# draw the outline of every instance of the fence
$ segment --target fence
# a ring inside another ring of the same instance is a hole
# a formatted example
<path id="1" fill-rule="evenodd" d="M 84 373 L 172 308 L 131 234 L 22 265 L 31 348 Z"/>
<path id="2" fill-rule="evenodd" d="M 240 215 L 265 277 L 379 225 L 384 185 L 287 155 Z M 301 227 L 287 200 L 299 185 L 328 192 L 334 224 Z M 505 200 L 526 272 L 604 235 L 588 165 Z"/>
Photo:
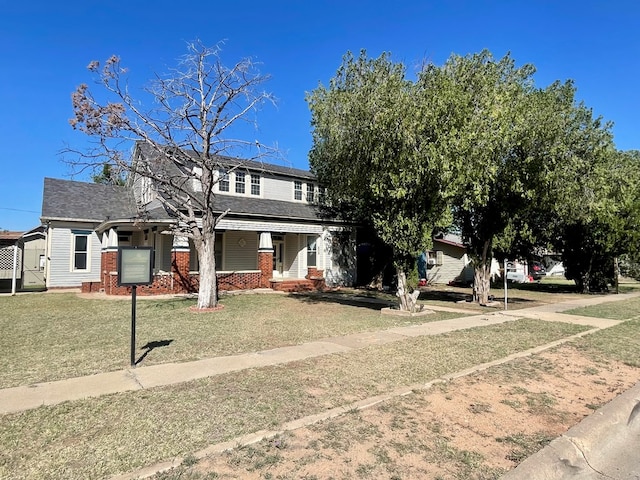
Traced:
<path id="1" fill-rule="evenodd" d="M 12 279 L 14 270 L 14 246 L 0 247 L 0 279 Z M 21 278 L 22 272 L 22 251 L 18 249 L 16 261 L 17 261 L 16 268 L 16 278 Z"/>

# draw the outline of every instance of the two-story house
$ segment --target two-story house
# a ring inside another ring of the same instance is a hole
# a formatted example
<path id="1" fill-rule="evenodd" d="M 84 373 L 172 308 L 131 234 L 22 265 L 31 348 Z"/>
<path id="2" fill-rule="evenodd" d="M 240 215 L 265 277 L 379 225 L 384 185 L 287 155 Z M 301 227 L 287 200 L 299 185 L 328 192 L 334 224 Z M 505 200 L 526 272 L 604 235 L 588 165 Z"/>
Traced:
<path id="1" fill-rule="evenodd" d="M 350 227 L 334 219 L 321 218 L 317 204 L 323 190 L 310 172 L 282 166 L 228 158 L 220 160 L 213 203 L 217 212 L 228 212 L 216 226 L 216 262 L 219 290 L 266 288 L 293 291 L 353 283 L 355 274 L 355 237 Z M 155 251 L 154 284 L 138 289 L 140 294 L 191 292 L 197 290 L 199 265 L 195 248 L 189 239 L 174 234 L 177 220 L 161 203 L 152 183 L 146 177 L 134 177 L 127 186 L 114 186 L 48 178 L 44 180 L 42 222 L 47 226 L 46 283 L 48 288 L 81 287 L 86 291 L 102 290 L 108 294 L 126 294 L 129 290 L 117 286 L 117 251 L 119 246 L 152 246 Z M 187 163 L 172 166 L 191 183 L 189 187 L 197 192 L 200 187 L 195 166 Z M 136 145 L 133 161 L 139 161 L 151 153 L 141 145 Z"/>

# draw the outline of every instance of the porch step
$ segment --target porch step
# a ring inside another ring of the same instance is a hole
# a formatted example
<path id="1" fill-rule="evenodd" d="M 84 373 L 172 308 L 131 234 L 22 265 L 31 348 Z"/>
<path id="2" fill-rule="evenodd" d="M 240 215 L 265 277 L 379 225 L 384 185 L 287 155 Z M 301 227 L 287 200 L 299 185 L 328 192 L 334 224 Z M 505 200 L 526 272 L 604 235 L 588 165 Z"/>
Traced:
<path id="1" fill-rule="evenodd" d="M 325 285 L 323 277 L 316 279 L 301 279 L 279 280 L 271 280 L 270 285 L 273 290 L 291 293 L 294 292 L 302 292 L 319 291 L 324 289 Z"/>

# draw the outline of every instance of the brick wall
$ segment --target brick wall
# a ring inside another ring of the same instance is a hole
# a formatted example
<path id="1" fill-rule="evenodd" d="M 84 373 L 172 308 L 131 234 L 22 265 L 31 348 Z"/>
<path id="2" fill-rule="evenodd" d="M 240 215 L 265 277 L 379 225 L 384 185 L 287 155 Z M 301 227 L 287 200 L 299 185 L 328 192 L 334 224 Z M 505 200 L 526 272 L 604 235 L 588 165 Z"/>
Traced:
<path id="1" fill-rule="evenodd" d="M 190 255 L 188 251 L 175 250 L 172 254 L 172 274 L 154 275 L 152 285 L 142 285 L 137 287 L 137 295 L 150 295 L 188 293 L 194 293 L 198 291 L 199 281 L 199 274 L 189 274 Z M 117 286 L 117 251 L 103 251 L 101 258 L 101 282 L 84 282 L 82 286 L 83 292 L 97 292 L 102 288 L 107 295 L 131 295 L 131 287 Z M 261 288 L 264 276 L 261 271 L 218 273 L 218 290 L 240 290 Z M 268 253 L 268 259 L 262 259 L 266 266 L 267 262 L 269 274 L 266 278 L 266 287 L 270 287 L 268 281 L 271 275 L 272 263 L 272 254 Z"/>
<path id="2" fill-rule="evenodd" d="M 269 280 L 273 274 L 273 251 L 258 251 L 258 267 L 261 272 L 261 279 L 260 288 L 270 288 L 270 284 Z"/>
<path id="3" fill-rule="evenodd" d="M 218 290 L 226 291 L 235 290 L 243 290 L 260 288 L 261 286 L 262 273 L 258 271 L 259 272 L 241 272 L 221 273 L 217 274 L 218 284 Z"/>
<path id="4" fill-rule="evenodd" d="M 324 271 L 320 270 L 315 267 L 308 267 L 308 272 L 305 278 L 313 280 L 322 279 L 324 278 Z"/>

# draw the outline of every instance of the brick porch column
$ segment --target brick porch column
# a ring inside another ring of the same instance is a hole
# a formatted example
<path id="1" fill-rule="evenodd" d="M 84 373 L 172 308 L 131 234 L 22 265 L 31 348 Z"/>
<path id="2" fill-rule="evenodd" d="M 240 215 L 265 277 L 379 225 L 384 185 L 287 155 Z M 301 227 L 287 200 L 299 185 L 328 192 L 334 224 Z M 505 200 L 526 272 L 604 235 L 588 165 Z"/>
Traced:
<path id="1" fill-rule="evenodd" d="M 260 285 L 261 288 L 270 288 L 269 280 L 273 274 L 273 246 L 270 232 L 261 232 L 259 240 L 258 257 L 258 267 L 261 272 Z"/>
<path id="2" fill-rule="evenodd" d="M 189 275 L 190 257 L 190 249 L 187 237 L 173 236 L 173 244 L 171 252 L 171 258 L 172 274 L 174 279 L 173 286 L 173 290 L 177 292 L 187 292 L 191 291 L 191 280 Z"/>

